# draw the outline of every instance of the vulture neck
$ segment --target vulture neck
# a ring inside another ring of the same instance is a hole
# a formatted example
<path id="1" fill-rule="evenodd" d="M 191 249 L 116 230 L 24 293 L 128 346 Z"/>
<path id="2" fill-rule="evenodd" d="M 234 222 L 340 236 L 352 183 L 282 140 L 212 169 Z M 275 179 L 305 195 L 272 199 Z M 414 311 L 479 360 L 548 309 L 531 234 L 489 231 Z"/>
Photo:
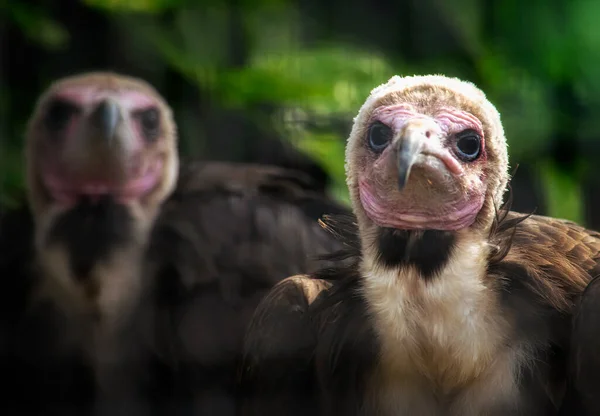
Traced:
<path id="1" fill-rule="evenodd" d="M 88 329 L 90 320 L 94 330 L 111 331 L 119 328 L 135 305 L 141 290 L 141 272 L 142 258 L 151 224 L 143 223 L 137 219 L 129 208 L 115 203 L 111 200 L 105 200 L 94 204 L 85 202 L 69 210 L 42 218 L 38 222 L 36 240 L 37 264 L 40 268 L 44 278 L 40 289 L 40 296 L 50 299 L 70 317 Z"/>
<path id="2" fill-rule="evenodd" d="M 436 390 L 447 391 L 474 380 L 487 368 L 503 345 L 502 340 L 506 325 L 498 304 L 498 296 L 486 278 L 489 247 L 485 238 L 469 229 L 456 232 L 382 230 L 371 244 L 372 250 L 364 250 L 361 268 L 364 296 L 370 310 L 376 332 L 381 343 L 387 372 L 416 375 L 433 383 Z"/>
<path id="3" fill-rule="evenodd" d="M 413 268 L 423 279 L 428 280 L 434 278 L 447 264 L 455 250 L 457 242 L 457 233 L 450 231 L 426 230 L 413 231 L 382 228 L 377 231 L 375 244 L 376 248 L 376 262 L 385 268 L 396 269 Z"/>

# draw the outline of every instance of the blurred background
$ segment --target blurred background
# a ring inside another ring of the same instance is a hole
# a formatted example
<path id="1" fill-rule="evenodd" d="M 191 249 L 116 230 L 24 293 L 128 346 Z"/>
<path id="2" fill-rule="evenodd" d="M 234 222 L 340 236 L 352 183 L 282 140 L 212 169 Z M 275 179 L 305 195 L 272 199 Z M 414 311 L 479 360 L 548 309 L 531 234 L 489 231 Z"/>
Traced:
<path id="1" fill-rule="evenodd" d="M 268 163 L 291 145 L 311 158 L 333 178 L 328 185 L 338 198 L 347 199 L 344 177 L 344 148 L 353 118 L 371 89 L 394 75 L 440 73 L 469 80 L 481 87 L 501 112 L 510 147 L 511 167 L 518 167 L 513 180 L 514 210 L 564 217 L 600 229 L 600 137 L 600 13 L 600 3 L 589 0 L 451 0 L 81 0 L 0 0 L 0 205 L 16 204 L 23 193 L 23 132 L 38 95 L 56 78 L 89 70 L 112 70 L 143 78 L 158 88 L 172 106 L 180 129 L 180 153 L 187 158 Z M 297 163 L 310 163 L 300 157 Z"/>

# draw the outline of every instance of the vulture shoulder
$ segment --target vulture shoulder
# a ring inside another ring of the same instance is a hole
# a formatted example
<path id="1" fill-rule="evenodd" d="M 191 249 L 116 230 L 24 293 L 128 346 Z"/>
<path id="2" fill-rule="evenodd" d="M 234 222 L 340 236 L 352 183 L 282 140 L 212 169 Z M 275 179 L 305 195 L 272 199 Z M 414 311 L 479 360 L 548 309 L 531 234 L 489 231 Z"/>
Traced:
<path id="1" fill-rule="evenodd" d="M 565 397 L 560 414 L 565 416 L 575 414 L 582 416 L 590 416 L 600 414 L 600 401 L 597 396 L 600 389 L 600 336 L 598 331 L 600 327 L 600 275 L 591 281 L 583 293 L 574 313 L 570 352 L 569 357 L 567 378 L 568 382 Z"/>
<path id="2" fill-rule="evenodd" d="M 309 309 L 313 302 L 331 286 L 331 282 L 302 275 L 296 275 L 279 282 L 262 300 L 258 306 L 248 327 L 244 344 L 243 362 L 239 376 L 239 396 L 240 414 L 244 416 L 257 415 L 276 415 L 284 412 L 290 415 L 303 415 L 316 413 L 318 408 L 315 399 L 315 384 L 312 371 L 313 355 L 317 345 L 318 329 L 312 319 Z"/>
<path id="3" fill-rule="evenodd" d="M 571 312 L 575 301 L 591 279 L 600 273 L 600 233 L 585 228 L 570 221 L 537 215 L 527 216 L 510 211 L 493 229 L 489 240 L 495 251 L 491 254 L 489 270 L 493 274 L 498 273 L 508 278 L 509 284 L 523 285 L 539 297 L 542 302 L 559 311 Z"/>
<path id="4" fill-rule="evenodd" d="M 344 248 L 323 257 L 332 261 L 331 265 L 325 266 L 313 273 L 289 277 L 275 285 L 263 298 L 254 313 L 246 331 L 242 360 L 238 375 L 238 413 L 244 416 L 289 414 L 294 415 L 317 414 L 323 404 L 322 400 L 326 397 L 320 378 L 323 374 L 329 374 L 336 362 L 353 362 L 349 371 L 335 371 L 335 376 L 341 386 L 356 378 L 369 365 L 370 341 L 374 335 L 366 323 L 365 317 L 367 312 L 362 296 L 355 290 L 360 280 L 358 261 L 360 256 L 355 219 L 352 215 L 327 216 L 322 225 L 344 243 Z M 351 408 L 357 400 L 334 393 L 334 397 L 344 401 L 344 409 Z M 340 411 L 341 402 L 335 402 L 332 407 Z M 348 350 L 343 347 L 349 343 L 353 347 Z"/>
<path id="5" fill-rule="evenodd" d="M 578 357 L 590 362 L 584 365 L 587 370 L 592 368 L 595 359 L 585 353 L 591 344 L 585 334 L 585 328 L 592 320 L 586 298 L 593 297 L 594 289 L 587 286 L 600 272 L 600 233 L 583 227 L 573 222 L 544 216 L 528 216 L 510 212 L 495 225 L 489 242 L 493 248 L 488 267 L 488 274 L 500 287 L 502 300 L 514 325 L 515 339 L 524 340 L 542 353 L 543 361 L 550 364 L 545 368 L 551 372 L 549 385 L 543 384 L 543 391 L 553 391 L 551 397 L 563 397 L 566 380 L 572 379 L 567 389 L 566 400 L 562 403 L 554 402 L 557 408 L 561 406 L 568 415 L 583 403 L 577 396 L 577 389 L 574 384 L 583 379 L 576 372 Z M 529 380 L 536 385 L 540 382 Z"/>

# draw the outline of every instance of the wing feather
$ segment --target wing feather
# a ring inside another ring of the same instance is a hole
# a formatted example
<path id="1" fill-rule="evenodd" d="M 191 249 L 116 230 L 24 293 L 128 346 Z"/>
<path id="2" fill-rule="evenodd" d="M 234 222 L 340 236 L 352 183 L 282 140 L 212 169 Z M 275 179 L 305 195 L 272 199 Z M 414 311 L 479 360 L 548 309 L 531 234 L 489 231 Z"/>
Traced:
<path id="1" fill-rule="evenodd" d="M 326 281 L 305 276 L 293 276 L 278 283 L 261 302 L 257 308 L 248 329 L 244 345 L 243 362 L 239 376 L 240 414 L 244 416 L 257 415 L 304 415 L 317 413 L 316 395 L 314 391 L 315 384 L 312 378 L 312 360 L 317 341 L 316 329 L 308 315 L 309 306 L 330 284 Z"/>
<path id="2" fill-rule="evenodd" d="M 523 214 L 511 212 L 503 221 L 515 223 L 513 230 L 497 226 L 498 232 L 490 238 L 492 243 L 501 249 L 497 250 L 506 253 L 503 258 L 493 259 L 490 269 L 508 264 L 515 264 L 525 270 L 529 280 L 525 283 L 546 302 L 558 310 L 567 312 L 571 310 L 577 297 L 585 288 L 590 280 L 600 273 L 600 233 L 587 229 L 569 221 L 542 216 L 531 215 L 516 224 L 515 220 Z M 511 249 L 505 249 L 508 244 Z"/>

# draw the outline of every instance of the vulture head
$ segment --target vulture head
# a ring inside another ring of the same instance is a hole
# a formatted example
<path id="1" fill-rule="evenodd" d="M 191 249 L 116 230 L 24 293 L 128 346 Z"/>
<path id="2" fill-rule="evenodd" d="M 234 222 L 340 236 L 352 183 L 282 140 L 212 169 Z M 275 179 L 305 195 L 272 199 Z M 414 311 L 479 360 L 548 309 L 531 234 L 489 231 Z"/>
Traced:
<path id="1" fill-rule="evenodd" d="M 433 230 L 452 232 L 467 229 L 479 233 L 488 233 L 493 221 L 496 207 L 501 205 L 508 178 L 508 159 L 505 138 L 498 111 L 486 98 L 483 92 L 470 83 L 442 76 L 423 76 L 403 77 L 395 76 L 386 83 L 373 90 L 356 117 L 347 146 L 346 157 L 347 180 L 354 210 L 357 216 L 364 250 L 371 244 L 381 228 L 411 231 Z"/>
<path id="2" fill-rule="evenodd" d="M 155 216 L 157 206 L 169 195 L 175 184 L 178 166 L 176 146 L 176 129 L 170 109 L 153 87 L 143 81 L 110 73 L 90 73 L 57 80 L 40 98 L 28 125 L 27 142 L 28 185 L 30 202 L 35 215 L 39 217 L 71 208 L 84 200 L 94 201 L 106 197 L 128 207 L 138 215 L 148 220 Z"/>
<path id="3" fill-rule="evenodd" d="M 134 292 L 131 286 L 137 281 L 138 258 L 143 251 L 152 225 L 162 203 L 174 190 L 178 173 L 177 135 L 172 113 L 166 102 L 152 86 L 138 79 L 105 72 L 82 74 L 58 80 L 41 95 L 28 124 L 26 157 L 29 204 L 35 220 L 37 261 L 50 282 L 57 283 L 62 295 L 66 291 L 72 299 L 106 298 L 106 306 L 123 293 Z"/>

